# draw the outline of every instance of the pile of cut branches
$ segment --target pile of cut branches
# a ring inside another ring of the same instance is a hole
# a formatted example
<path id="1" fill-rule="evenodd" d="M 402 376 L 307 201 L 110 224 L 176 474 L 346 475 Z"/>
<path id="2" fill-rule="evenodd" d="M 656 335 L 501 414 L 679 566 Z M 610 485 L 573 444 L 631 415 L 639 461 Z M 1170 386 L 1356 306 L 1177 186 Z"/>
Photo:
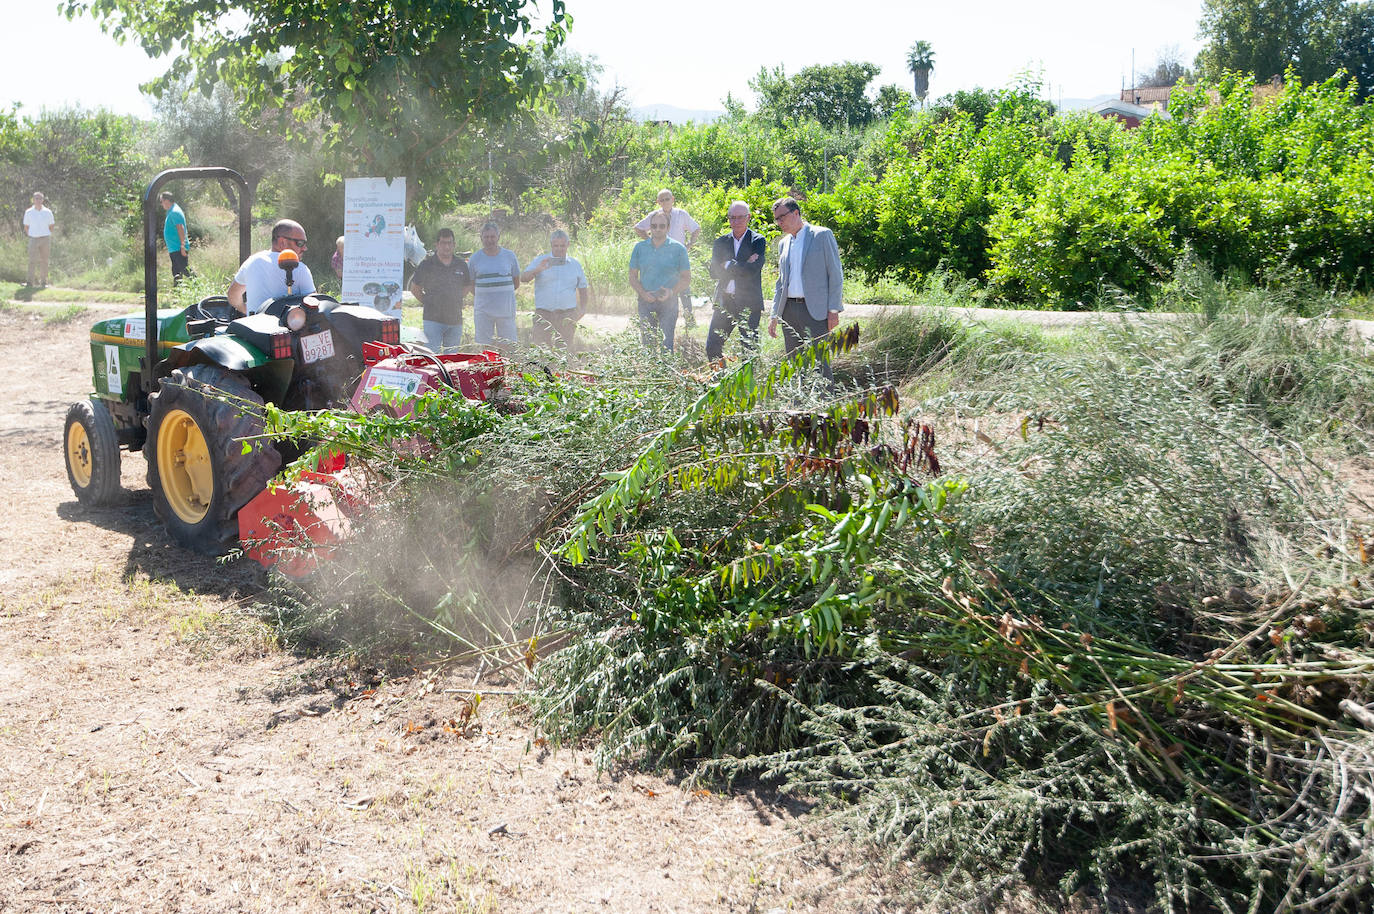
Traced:
<path id="1" fill-rule="evenodd" d="M 693 378 L 629 348 L 599 356 L 590 385 L 532 369 L 519 380 L 526 411 L 512 416 L 435 395 L 408 421 L 317 415 L 293 431 L 349 450 L 398 496 L 325 589 L 296 605 L 300 631 L 340 633 L 366 615 L 372 636 L 404 650 L 500 650 L 533 666 L 533 707 L 552 739 L 598 738 L 605 762 L 693 766 L 702 776 L 764 776 L 786 790 L 821 798 L 841 833 L 922 866 L 910 889 L 945 904 L 989 901 L 1016 884 L 1105 893 L 1148 883 L 1159 906 L 1174 910 L 1361 910 L 1369 907 L 1374 854 L 1374 577 L 1369 569 L 1370 510 L 1342 492 L 1329 467 L 1370 442 L 1371 362 L 1318 325 L 1227 315 L 1153 327 L 1105 326 L 1073 348 L 935 326 L 909 347 L 878 343 L 878 351 L 916 353 L 929 399 L 904 409 L 898 386 L 832 388 L 817 382 L 816 364 L 856 345 L 850 333 L 786 361 L 753 360 L 720 377 Z M 404 458 L 378 441 L 422 436 L 436 443 L 427 459 Z"/>

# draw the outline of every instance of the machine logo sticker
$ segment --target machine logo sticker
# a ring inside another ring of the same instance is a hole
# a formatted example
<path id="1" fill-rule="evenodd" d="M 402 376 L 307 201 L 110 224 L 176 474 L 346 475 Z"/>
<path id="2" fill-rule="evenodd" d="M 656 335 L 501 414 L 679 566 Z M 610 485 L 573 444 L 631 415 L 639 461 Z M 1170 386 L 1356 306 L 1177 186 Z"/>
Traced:
<path id="1" fill-rule="evenodd" d="M 127 340 L 144 340 L 146 337 L 146 319 L 127 319 L 124 324 L 123 335 Z"/>
<path id="2" fill-rule="evenodd" d="M 110 394 L 118 394 L 122 389 L 122 383 L 119 358 L 119 347 L 107 344 L 104 348 L 105 354 L 105 372 L 107 385 L 106 392 Z"/>
<path id="3" fill-rule="evenodd" d="M 421 375 L 415 373 L 373 368 L 371 372 L 367 391 L 375 391 L 384 389 L 397 391 L 401 396 L 414 397 L 423 379 Z"/>

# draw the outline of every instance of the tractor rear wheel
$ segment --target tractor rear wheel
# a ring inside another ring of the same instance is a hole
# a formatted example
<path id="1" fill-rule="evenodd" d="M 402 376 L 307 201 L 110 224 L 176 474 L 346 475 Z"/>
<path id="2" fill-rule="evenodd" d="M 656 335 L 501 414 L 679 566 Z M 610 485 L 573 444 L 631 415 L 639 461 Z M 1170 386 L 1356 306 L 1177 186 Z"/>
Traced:
<path id="1" fill-rule="evenodd" d="M 112 417 L 104 403 L 96 399 L 89 399 L 72 404 L 67 413 L 64 436 L 64 452 L 68 479 L 79 502 L 90 507 L 108 506 L 116 500 L 120 491 L 120 456 L 117 435 Z"/>
<path id="2" fill-rule="evenodd" d="M 243 377 L 217 366 L 196 365 L 174 370 L 150 398 L 147 442 L 144 447 L 155 512 L 177 542 L 204 554 L 221 555 L 233 547 L 238 539 L 237 513 L 242 506 L 261 491 L 281 465 L 281 456 L 274 447 L 257 439 L 263 431 L 263 401 Z"/>

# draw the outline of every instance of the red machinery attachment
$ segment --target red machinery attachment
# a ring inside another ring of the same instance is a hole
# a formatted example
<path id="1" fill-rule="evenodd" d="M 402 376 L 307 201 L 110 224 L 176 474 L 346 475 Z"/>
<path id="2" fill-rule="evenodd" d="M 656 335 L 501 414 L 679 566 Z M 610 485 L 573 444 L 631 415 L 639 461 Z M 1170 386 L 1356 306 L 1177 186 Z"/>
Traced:
<path id="1" fill-rule="evenodd" d="M 413 407 L 409 401 L 432 390 L 447 388 L 459 390 L 467 399 L 489 400 L 493 383 L 503 375 L 506 363 L 499 353 L 488 351 L 478 354 L 435 354 L 408 350 L 403 347 L 377 343 L 364 343 L 364 358 L 367 366 L 351 401 L 352 410 L 365 414 L 383 407 L 397 417 L 408 415 Z"/>
<path id="2" fill-rule="evenodd" d="M 290 579 L 301 579 L 311 573 L 320 560 L 332 557 L 335 545 L 347 539 L 352 529 L 352 519 L 363 505 L 362 489 L 343 462 L 342 455 L 320 461 L 320 471 L 307 471 L 292 485 L 273 483 L 247 503 L 238 513 L 239 539 L 246 547 L 246 555 L 266 567 L 275 567 Z"/>
<path id="3" fill-rule="evenodd" d="M 353 519 L 367 506 L 361 481 L 352 475 L 343 454 L 322 459 L 314 471 L 304 473 L 293 485 L 271 484 L 238 512 L 239 536 L 249 557 L 294 579 L 303 578 L 335 553 L 335 546 L 350 537 Z M 397 417 L 408 415 L 413 408 L 413 399 L 429 391 L 447 388 L 458 390 L 468 399 L 488 400 L 505 370 L 505 361 L 498 352 L 438 355 L 388 343 L 364 342 L 363 351 L 366 368 L 349 404 L 358 414 L 384 410 Z M 405 448 L 412 443 L 398 442 L 398 447 Z"/>

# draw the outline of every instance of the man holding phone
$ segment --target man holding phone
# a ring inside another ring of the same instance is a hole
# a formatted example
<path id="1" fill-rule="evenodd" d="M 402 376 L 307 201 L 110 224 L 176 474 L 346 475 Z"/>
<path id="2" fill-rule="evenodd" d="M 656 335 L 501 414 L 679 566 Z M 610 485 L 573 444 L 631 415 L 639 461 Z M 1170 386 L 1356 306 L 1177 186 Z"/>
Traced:
<path id="1" fill-rule="evenodd" d="M 520 276 L 521 282 L 534 282 L 534 299 L 535 309 L 532 330 L 533 344 L 573 351 L 576 324 L 585 313 L 589 297 L 589 283 L 579 262 L 567 256 L 570 238 L 565 230 L 557 229 L 550 234 L 550 253 L 542 253 L 534 258 Z M 555 332 L 559 342 L 553 341 Z"/>
<path id="2" fill-rule="evenodd" d="M 632 251 L 628 273 L 629 285 L 636 291 L 643 344 L 651 347 L 660 343 L 666 350 L 673 351 L 675 325 L 679 312 L 679 296 L 690 288 L 690 261 L 685 246 L 669 237 L 669 217 L 661 211 L 650 215 L 650 237 L 637 243 Z"/>

